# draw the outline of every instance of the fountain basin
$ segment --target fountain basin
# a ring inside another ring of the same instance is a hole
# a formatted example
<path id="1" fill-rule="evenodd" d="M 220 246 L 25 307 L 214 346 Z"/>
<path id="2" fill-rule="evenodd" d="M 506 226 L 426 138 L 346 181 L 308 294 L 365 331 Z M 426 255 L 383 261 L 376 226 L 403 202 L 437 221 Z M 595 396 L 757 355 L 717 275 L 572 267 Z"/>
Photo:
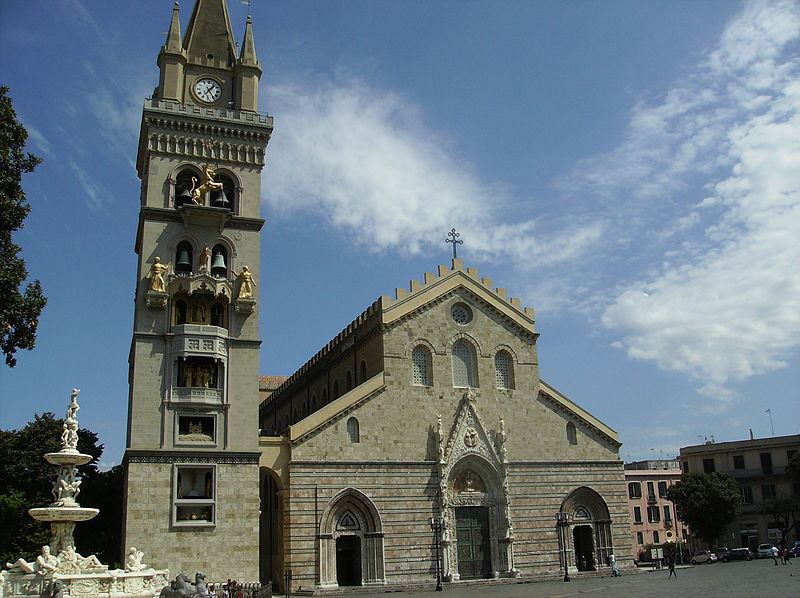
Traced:
<path id="1" fill-rule="evenodd" d="M 59 452 L 45 454 L 45 459 L 51 464 L 67 466 L 76 466 L 85 464 L 91 461 L 93 456 L 66 449 Z"/>
<path id="2" fill-rule="evenodd" d="M 60 522 L 76 522 L 89 520 L 93 518 L 99 513 L 99 509 L 95 508 L 73 507 L 43 507 L 29 509 L 30 516 L 39 521 Z"/>

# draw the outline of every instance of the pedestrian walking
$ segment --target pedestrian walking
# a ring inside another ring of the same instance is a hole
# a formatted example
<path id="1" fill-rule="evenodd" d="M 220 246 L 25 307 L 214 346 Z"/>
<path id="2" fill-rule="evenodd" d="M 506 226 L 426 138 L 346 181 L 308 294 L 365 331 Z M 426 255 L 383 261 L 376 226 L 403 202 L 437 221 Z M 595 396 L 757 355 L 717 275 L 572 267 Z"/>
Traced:
<path id="1" fill-rule="evenodd" d="M 782 554 L 783 564 L 786 565 L 791 564 L 790 559 L 790 554 L 787 546 L 782 547 Z"/>
<path id="2" fill-rule="evenodd" d="M 668 561 L 669 573 L 668 579 L 674 576 L 677 579 L 677 575 L 675 569 L 675 559 L 671 557 Z"/>
<path id="3" fill-rule="evenodd" d="M 617 577 L 621 575 L 614 554 L 609 555 L 609 563 L 611 567 L 612 571 L 612 576 Z"/>
<path id="4" fill-rule="evenodd" d="M 773 545 L 771 549 L 775 567 L 776 566 L 778 566 L 778 560 L 779 552 L 778 548 Z"/>

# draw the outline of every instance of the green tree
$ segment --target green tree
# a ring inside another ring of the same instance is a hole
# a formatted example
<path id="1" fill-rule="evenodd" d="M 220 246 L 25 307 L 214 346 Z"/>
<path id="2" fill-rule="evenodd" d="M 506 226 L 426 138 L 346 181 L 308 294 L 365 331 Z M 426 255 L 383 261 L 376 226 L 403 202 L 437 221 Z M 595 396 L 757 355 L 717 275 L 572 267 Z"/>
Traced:
<path id="1" fill-rule="evenodd" d="M 783 495 L 778 495 L 777 497 L 766 499 L 760 504 L 759 510 L 773 519 L 767 523 L 781 531 L 782 535 L 780 545 L 786 545 L 786 538 L 790 531 L 796 526 L 800 512 L 800 500 L 797 496 Z"/>
<path id="2" fill-rule="evenodd" d="M 733 520 L 739 514 L 741 501 L 741 490 L 733 477 L 728 474 L 716 472 L 711 474 L 699 473 L 687 473 L 682 475 L 680 481 L 670 487 L 666 497 L 675 504 L 679 518 L 691 528 L 692 532 L 702 539 L 711 547 L 725 525 Z"/>
<path id="3" fill-rule="evenodd" d="M 44 453 L 61 451 L 61 436 L 63 429 L 63 420 L 55 418 L 53 413 L 38 415 L 21 430 L 0 431 L 0 526 L 0 562 L 12 562 L 21 556 L 31 559 L 38 553 L 42 545 L 49 542 L 49 525 L 33 520 L 27 512 L 29 508 L 46 506 L 53 502 L 52 485 L 58 468 L 45 460 Z M 78 438 L 78 450 L 94 458 L 88 463 L 77 468 L 85 484 L 98 475 L 96 464 L 102 454 L 103 446 L 98 444 L 98 435 L 88 430 L 80 428 Z M 91 506 L 80 494 L 79 501 L 84 506 Z"/>
<path id="4" fill-rule="evenodd" d="M 7 96 L 8 88 L 3 85 L 0 89 L 0 288 L 3 294 L 0 304 L 0 346 L 8 366 L 12 367 L 16 365 L 15 353 L 17 349 L 34 349 L 39 316 L 47 301 L 37 280 L 27 284 L 23 293 L 19 290 L 28 275 L 24 260 L 19 255 L 20 247 L 12 242 L 12 233 L 21 228 L 30 210 L 21 182 L 22 175 L 33 171 L 42 159 L 23 151 L 28 135 L 26 129 L 17 121 L 11 98 Z"/>
<path id="5" fill-rule="evenodd" d="M 81 486 L 79 501 L 82 506 L 99 508 L 100 512 L 95 518 L 77 525 L 74 534 L 76 545 L 84 555 L 95 554 L 103 563 L 115 568 L 122 567 L 121 543 L 120 541 L 123 517 L 124 466 L 118 465 L 109 470 L 92 475 L 85 479 Z"/>

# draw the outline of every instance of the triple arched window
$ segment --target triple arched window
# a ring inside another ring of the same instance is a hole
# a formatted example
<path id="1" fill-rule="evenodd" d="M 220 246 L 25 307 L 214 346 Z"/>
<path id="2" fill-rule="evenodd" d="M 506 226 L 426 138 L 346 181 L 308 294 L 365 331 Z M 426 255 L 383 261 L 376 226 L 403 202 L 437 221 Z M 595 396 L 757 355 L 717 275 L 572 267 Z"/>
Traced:
<path id="1" fill-rule="evenodd" d="M 476 353 L 474 348 L 471 344 L 461 338 L 453 344 L 452 349 L 453 385 L 456 387 L 478 387 L 477 366 Z"/>
<path id="2" fill-rule="evenodd" d="M 500 389 L 510 389 L 514 388 L 514 378 L 513 361 L 509 352 L 505 350 L 500 350 L 495 356 L 495 365 L 496 387 Z"/>
<path id="3" fill-rule="evenodd" d="M 432 386 L 432 364 L 431 353 L 429 349 L 423 345 L 417 345 L 412 351 L 412 383 L 415 385 L 428 386 Z"/>

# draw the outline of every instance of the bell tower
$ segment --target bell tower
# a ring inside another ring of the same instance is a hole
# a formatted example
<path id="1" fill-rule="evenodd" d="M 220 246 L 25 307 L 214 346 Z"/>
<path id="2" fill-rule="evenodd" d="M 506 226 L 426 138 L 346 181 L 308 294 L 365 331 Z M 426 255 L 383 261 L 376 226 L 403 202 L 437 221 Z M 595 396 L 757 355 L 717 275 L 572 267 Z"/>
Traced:
<path id="1" fill-rule="evenodd" d="M 129 358 L 129 398 L 127 439 L 124 547 L 144 550 L 147 561 L 180 572 L 202 571 L 211 579 L 258 580 L 259 512 L 258 433 L 259 297 L 264 287 L 260 274 L 260 177 L 272 128 L 272 118 L 258 112 L 258 85 L 262 70 L 256 56 L 251 19 L 247 19 L 241 50 L 237 52 L 225 0 L 197 0 L 182 38 L 178 4 L 174 6 L 166 42 L 158 54 L 159 84 L 144 105 L 136 167 L 141 181 L 141 204 L 135 248 L 138 257 L 133 334 Z"/>

